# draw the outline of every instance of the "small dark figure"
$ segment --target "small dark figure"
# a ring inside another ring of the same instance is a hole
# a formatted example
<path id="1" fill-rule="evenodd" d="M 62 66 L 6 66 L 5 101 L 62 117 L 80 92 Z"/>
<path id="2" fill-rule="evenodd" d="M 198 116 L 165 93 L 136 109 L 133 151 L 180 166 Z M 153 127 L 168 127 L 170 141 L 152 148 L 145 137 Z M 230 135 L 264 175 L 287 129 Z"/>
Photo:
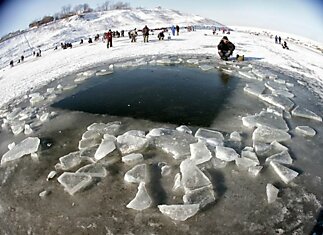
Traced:
<path id="1" fill-rule="evenodd" d="M 276 34 L 275 38 L 275 42 L 277 45 L 278 41 L 278 36 Z"/>
<path id="2" fill-rule="evenodd" d="M 41 57 L 41 54 L 42 52 L 40 48 L 39 50 L 38 54 L 39 52 L 39 57 Z"/>
<path id="3" fill-rule="evenodd" d="M 117 30 L 115 34 L 117 38 L 120 38 L 120 32 L 118 31 Z"/>
<path id="4" fill-rule="evenodd" d="M 131 40 L 131 42 L 136 42 L 136 38 L 138 34 L 136 28 L 130 32 Z"/>
<path id="5" fill-rule="evenodd" d="M 111 29 L 109 29 L 109 31 L 105 33 L 105 36 L 104 36 L 107 41 L 107 48 L 112 47 L 112 41 L 113 35 Z"/>
<path id="6" fill-rule="evenodd" d="M 121 37 L 124 37 L 124 30 L 121 30 Z"/>
<path id="7" fill-rule="evenodd" d="M 24 60 L 24 56 L 22 54 L 21 58 L 21 62 L 25 61 Z"/>
<path id="8" fill-rule="evenodd" d="M 13 67 L 14 65 L 14 61 L 12 59 L 10 62 L 10 66 Z"/>
<path id="9" fill-rule="evenodd" d="M 66 49 L 66 47 L 64 43 L 61 43 L 61 47 L 62 49 Z"/>
<path id="10" fill-rule="evenodd" d="M 176 28 L 177 36 L 179 36 L 180 27 L 177 25 L 176 24 Z"/>
<path id="11" fill-rule="evenodd" d="M 279 35 L 278 40 L 279 44 L 281 44 L 281 37 Z"/>
<path id="12" fill-rule="evenodd" d="M 174 36 L 175 36 L 175 32 L 176 28 L 173 24 L 171 28 L 172 34 Z"/>
<path id="13" fill-rule="evenodd" d="M 218 45 L 218 52 L 221 58 L 221 59 L 226 60 L 232 55 L 235 48 L 234 44 L 229 41 L 227 37 L 228 36 L 224 36 L 221 40 L 219 44 Z"/>
<path id="14" fill-rule="evenodd" d="M 57 50 L 58 49 L 57 44 L 54 49 L 55 50 Z"/>
<path id="15" fill-rule="evenodd" d="M 38 51 L 36 54 L 36 57 L 40 57 L 40 55 Z"/>
<path id="16" fill-rule="evenodd" d="M 96 41 L 100 40 L 99 39 L 99 34 L 97 34 L 94 39 Z"/>
<path id="17" fill-rule="evenodd" d="M 88 41 L 88 43 L 92 43 L 92 38 L 89 38 Z"/>
<path id="18" fill-rule="evenodd" d="M 22 60 L 18 59 L 17 63 L 18 65 L 21 61 Z"/>
<path id="19" fill-rule="evenodd" d="M 216 33 L 216 27 L 214 27 L 213 31 L 213 35 L 217 34 Z"/>
<path id="20" fill-rule="evenodd" d="M 287 43 L 285 40 L 284 43 L 282 45 L 283 49 L 285 49 L 289 50 L 289 46 L 288 48 Z"/>
<path id="21" fill-rule="evenodd" d="M 133 31 L 129 31 L 128 34 L 130 40 L 131 38 L 131 32 Z"/>
<path id="22" fill-rule="evenodd" d="M 84 43 L 83 39 L 81 39 L 80 44 L 83 44 Z"/>
<path id="23" fill-rule="evenodd" d="M 149 34 L 149 29 L 146 24 L 142 31 L 144 39 L 144 43 L 148 42 Z"/>
<path id="24" fill-rule="evenodd" d="M 33 56 L 37 55 L 36 54 L 35 50 L 34 52 L 33 50 Z"/>
<path id="25" fill-rule="evenodd" d="M 163 31 L 161 31 L 158 35 L 158 39 L 160 40 L 164 40 L 164 38 L 165 36 Z"/>

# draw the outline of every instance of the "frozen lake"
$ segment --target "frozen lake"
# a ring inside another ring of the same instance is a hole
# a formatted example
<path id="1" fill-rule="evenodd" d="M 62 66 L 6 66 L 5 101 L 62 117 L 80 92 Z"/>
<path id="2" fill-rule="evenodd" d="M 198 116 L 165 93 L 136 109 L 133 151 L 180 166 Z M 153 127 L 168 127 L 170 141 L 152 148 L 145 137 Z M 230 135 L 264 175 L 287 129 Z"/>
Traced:
<path id="1" fill-rule="evenodd" d="M 0 151 L 2 155 L 8 152 L 8 145 L 14 141 L 17 145 L 28 136 L 38 137 L 40 142 L 37 154 L 2 164 L 0 170 L 0 199 L 1 229 L 8 234 L 34 233 L 39 234 L 253 234 L 310 234 L 320 212 L 323 194 L 322 181 L 323 152 L 322 123 L 318 117 L 323 115 L 321 99 L 296 80 L 293 76 L 265 68 L 258 64 L 251 66 L 246 62 L 238 64 L 232 62 L 215 64 L 212 58 L 200 58 L 188 59 L 184 57 L 178 58 L 147 58 L 136 62 L 138 66 L 125 67 L 115 64 L 114 69 L 107 65 L 61 79 L 18 99 L 1 114 L 5 118 L 0 135 Z M 177 220 L 162 213 L 158 205 L 184 205 L 197 205 L 198 212 L 184 221 Z M 97 166 L 94 172 L 97 176 L 79 175 L 83 190 L 77 191 L 69 186 L 73 180 L 64 181 L 63 172 L 74 172 L 90 164 Z M 125 177 L 133 168 L 145 164 L 145 178 L 131 184 L 132 177 Z M 295 174 L 295 178 L 283 178 L 270 161 L 274 158 Z M 279 192 L 273 203 L 268 203 L 267 184 L 272 184 Z M 130 203 L 137 195 L 139 182 L 151 201 L 142 193 L 141 204 Z M 264 132 L 265 139 L 255 131 L 260 130 L 275 129 L 276 136 Z M 123 158 L 130 153 L 143 154 L 131 160 Z M 174 182 L 179 173 L 181 179 L 178 188 L 174 190 Z M 297 106 L 310 110 L 319 116 L 299 110 Z M 52 179 L 46 180 L 51 171 L 58 172 Z M 254 166 L 261 167 L 256 176 L 252 170 Z M 27 129 L 25 125 L 29 125 L 33 132 L 25 135 Z M 310 131 L 302 126 L 310 127 L 315 131 L 315 135 Z M 65 162 L 61 157 L 68 155 L 70 160 Z M 135 205 L 146 209 L 130 209 Z M 24 127 L 19 134 L 19 125 Z"/>

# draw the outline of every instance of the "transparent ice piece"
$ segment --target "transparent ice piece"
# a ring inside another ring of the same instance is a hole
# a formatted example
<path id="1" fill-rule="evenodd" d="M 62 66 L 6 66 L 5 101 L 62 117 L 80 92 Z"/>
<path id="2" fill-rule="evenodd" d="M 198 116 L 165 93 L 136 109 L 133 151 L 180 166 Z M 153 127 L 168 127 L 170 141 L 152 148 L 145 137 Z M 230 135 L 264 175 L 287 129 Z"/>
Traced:
<path id="1" fill-rule="evenodd" d="M 314 120 L 322 122 L 322 117 L 319 116 L 315 113 L 305 108 L 303 108 L 299 106 L 298 106 L 293 110 L 292 111 L 292 116 L 305 118 Z"/>
<path id="2" fill-rule="evenodd" d="M 270 164 L 270 165 L 281 179 L 284 183 L 288 184 L 290 182 L 296 177 L 298 176 L 298 172 L 295 171 L 291 169 L 286 167 L 275 161 L 271 161 Z"/>
<path id="3" fill-rule="evenodd" d="M 103 178 L 107 176 L 107 172 L 105 168 L 102 165 L 98 164 L 90 164 L 85 166 L 84 166 L 77 170 L 76 173 L 84 174 L 88 175 L 92 177 Z"/>
<path id="4" fill-rule="evenodd" d="M 293 160 L 288 152 L 288 151 L 284 150 L 286 151 L 284 151 L 280 153 L 275 154 L 271 156 L 266 159 L 266 163 L 268 163 L 272 161 L 273 161 L 283 164 L 292 164 Z"/>
<path id="5" fill-rule="evenodd" d="M 215 154 L 216 158 L 223 160 L 228 162 L 233 161 L 239 157 L 239 154 L 233 149 L 228 147 L 218 146 L 216 148 Z"/>
<path id="6" fill-rule="evenodd" d="M 257 166 L 258 165 L 260 164 L 260 163 L 256 154 L 253 150 L 244 149 L 241 153 L 241 157 L 243 158 L 247 158 L 255 162 Z"/>
<path id="7" fill-rule="evenodd" d="M 199 141 L 196 143 L 190 144 L 190 149 L 191 155 L 190 159 L 197 165 L 201 164 L 208 161 L 212 158 L 212 155 L 210 151 L 204 143 L 200 141 Z"/>
<path id="8" fill-rule="evenodd" d="M 80 156 L 80 152 L 78 151 L 67 154 L 67 155 L 64 156 L 59 158 L 60 164 L 59 162 L 56 166 L 57 169 L 65 170 L 63 171 L 69 170 L 81 164 L 82 160 Z"/>
<path id="9" fill-rule="evenodd" d="M 264 92 L 265 88 L 266 87 L 262 84 L 246 84 L 246 86 L 244 88 L 244 92 L 245 92 L 251 95 L 258 97 Z"/>
<path id="10" fill-rule="evenodd" d="M 136 183 L 145 182 L 145 183 L 149 181 L 147 173 L 147 165 L 145 164 L 141 164 L 135 166 L 124 175 L 124 180 L 129 183 Z"/>
<path id="11" fill-rule="evenodd" d="M 123 155 L 130 154 L 130 153 L 145 149 L 148 145 L 149 141 L 144 135 L 144 133 L 136 131 L 129 131 L 125 133 L 124 134 L 117 137 L 117 144 L 120 151 Z"/>
<path id="12" fill-rule="evenodd" d="M 187 191 L 183 197 L 183 200 L 184 204 L 199 204 L 200 206 L 200 208 L 202 208 L 211 203 L 215 201 L 215 197 L 213 188 L 211 187 L 213 186 L 207 186 L 198 189 Z"/>
<path id="13" fill-rule="evenodd" d="M 258 176 L 258 175 L 263 168 L 263 166 L 252 166 L 254 167 L 250 167 L 248 170 L 248 173 L 252 176 L 254 177 Z"/>
<path id="14" fill-rule="evenodd" d="M 230 140 L 233 141 L 237 142 L 241 142 L 242 138 L 239 132 L 235 131 L 231 133 L 230 136 Z"/>
<path id="15" fill-rule="evenodd" d="M 312 128 L 308 126 L 298 126 L 294 129 L 297 131 L 295 132 L 305 136 L 309 136 L 312 137 L 316 135 L 316 131 Z"/>
<path id="16" fill-rule="evenodd" d="M 289 129 L 286 122 L 285 121 L 281 116 L 278 116 L 272 113 L 264 111 L 263 111 L 259 113 L 261 114 L 256 114 L 251 116 L 243 117 L 242 120 L 244 126 L 251 128 L 264 126 L 267 127 L 279 129 L 283 130 L 288 131 Z"/>
<path id="17" fill-rule="evenodd" d="M 285 110 L 285 111 L 289 111 L 294 107 L 294 103 L 288 98 L 283 96 L 277 96 L 269 94 L 262 94 L 258 97 L 262 100 L 267 102 L 268 103 L 278 107 Z"/>
<path id="18" fill-rule="evenodd" d="M 246 170 L 251 167 L 253 167 L 257 165 L 258 164 L 254 161 L 248 158 L 240 157 L 242 158 L 237 158 L 236 157 L 235 162 L 238 168 Z"/>
<path id="19" fill-rule="evenodd" d="M 1 161 L 1 165 L 9 161 L 12 161 L 20 158 L 26 155 L 33 153 L 37 151 L 40 143 L 40 139 L 36 137 L 28 137 L 15 146 L 10 150 L 3 155 Z"/>
<path id="20" fill-rule="evenodd" d="M 127 206 L 127 208 L 131 208 L 132 209 L 141 211 L 142 210 L 149 208 L 152 202 L 152 201 L 146 189 L 145 184 L 144 182 L 140 182 L 139 186 L 138 187 L 138 191 L 135 197 Z"/>
<path id="21" fill-rule="evenodd" d="M 211 130 L 209 129 L 199 128 L 195 134 L 195 138 L 196 137 L 207 142 L 210 145 L 215 147 L 216 146 L 222 146 L 224 138 L 222 133 L 217 131 Z"/>
<path id="22" fill-rule="evenodd" d="M 138 153 L 133 153 L 128 155 L 127 155 L 123 157 L 122 158 L 122 162 L 124 162 L 126 164 L 131 165 L 135 165 L 143 161 L 144 159 L 142 154 Z"/>
<path id="23" fill-rule="evenodd" d="M 270 143 L 274 141 L 280 142 L 290 140 L 291 138 L 291 136 L 286 132 L 282 130 L 266 127 L 258 127 L 253 133 L 252 137 L 253 141 L 257 142 Z"/>
<path id="24" fill-rule="evenodd" d="M 192 134 L 192 130 L 188 127 L 186 125 L 182 125 L 178 127 L 177 126 L 176 130 L 182 132 L 184 132 L 188 134 Z"/>
<path id="25" fill-rule="evenodd" d="M 84 174 L 74 173 L 69 172 L 65 172 L 57 179 L 59 183 L 63 185 L 66 192 L 67 191 L 70 195 L 74 195 L 77 192 L 85 188 L 91 184 L 92 182 L 92 177 L 88 175 Z"/>
<path id="26" fill-rule="evenodd" d="M 95 153 L 94 157 L 96 161 L 100 160 L 115 150 L 116 148 L 114 141 L 109 140 L 105 139 L 103 139 L 96 152 Z"/>
<path id="27" fill-rule="evenodd" d="M 159 205 L 158 207 L 162 214 L 169 216 L 171 219 L 180 221 L 184 221 L 193 216 L 198 212 L 199 208 L 199 204 L 188 204 L 184 205 Z"/>
<path id="28" fill-rule="evenodd" d="M 278 189 L 274 186 L 271 184 L 267 184 L 266 187 L 267 200 L 269 204 L 270 204 L 276 201 L 277 197 L 278 197 L 279 189 Z"/>
<path id="29" fill-rule="evenodd" d="M 183 187 L 181 181 L 181 174 L 179 173 L 177 173 L 174 178 L 174 184 L 172 189 L 173 191 L 177 191 L 177 190 L 182 188 Z"/>

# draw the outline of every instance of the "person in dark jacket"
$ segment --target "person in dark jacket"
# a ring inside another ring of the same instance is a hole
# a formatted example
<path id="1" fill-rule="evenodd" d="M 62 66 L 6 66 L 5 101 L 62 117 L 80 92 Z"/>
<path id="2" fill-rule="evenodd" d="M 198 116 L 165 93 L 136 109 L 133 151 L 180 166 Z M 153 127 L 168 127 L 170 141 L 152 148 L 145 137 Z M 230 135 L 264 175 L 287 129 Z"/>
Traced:
<path id="1" fill-rule="evenodd" d="M 227 36 L 224 36 L 221 40 L 219 44 L 218 45 L 218 52 L 221 58 L 221 59 L 226 60 L 232 55 L 235 48 L 234 44 L 228 40 Z"/>
<path id="2" fill-rule="evenodd" d="M 149 27 L 148 29 L 147 24 L 143 29 L 142 31 L 144 39 L 144 42 L 148 42 L 149 32 Z"/>
<path id="3" fill-rule="evenodd" d="M 106 33 L 105 34 L 105 38 L 107 41 L 107 48 L 112 47 L 112 39 L 113 37 L 111 29 L 108 29 L 110 30 Z"/>
<path id="4" fill-rule="evenodd" d="M 164 40 L 165 34 L 164 36 L 164 31 L 161 31 L 158 35 L 158 39 L 160 40 Z"/>
<path id="5" fill-rule="evenodd" d="M 177 36 L 179 36 L 180 27 L 177 25 L 176 26 Z"/>

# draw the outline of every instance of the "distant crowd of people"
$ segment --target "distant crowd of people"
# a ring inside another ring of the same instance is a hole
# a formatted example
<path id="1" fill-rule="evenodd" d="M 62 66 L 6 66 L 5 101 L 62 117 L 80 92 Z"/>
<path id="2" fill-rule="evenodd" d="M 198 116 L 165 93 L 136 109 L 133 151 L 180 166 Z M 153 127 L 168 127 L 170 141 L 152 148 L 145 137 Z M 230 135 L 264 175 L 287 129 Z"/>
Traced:
<path id="1" fill-rule="evenodd" d="M 278 44 L 282 45 L 282 48 L 285 49 L 289 50 L 289 46 L 288 48 L 287 43 L 285 40 L 282 44 L 282 40 L 281 37 L 276 35 L 275 38 L 275 43 Z"/>

